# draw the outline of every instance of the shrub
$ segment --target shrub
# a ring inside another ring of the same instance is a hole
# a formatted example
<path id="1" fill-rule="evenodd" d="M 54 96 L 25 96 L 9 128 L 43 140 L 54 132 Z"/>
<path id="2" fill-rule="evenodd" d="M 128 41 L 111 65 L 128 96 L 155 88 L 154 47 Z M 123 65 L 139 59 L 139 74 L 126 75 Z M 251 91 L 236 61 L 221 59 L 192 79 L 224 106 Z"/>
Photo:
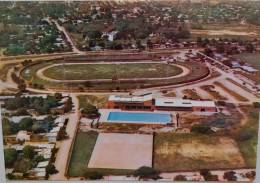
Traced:
<path id="1" fill-rule="evenodd" d="M 235 172 L 233 171 L 227 171 L 229 172 L 225 172 L 223 177 L 229 181 L 237 181 L 237 177 L 235 176 Z"/>
<path id="2" fill-rule="evenodd" d="M 85 172 L 83 176 L 84 176 L 85 179 L 95 180 L 99 179 L 103 179 L 103 174 L 99 172 L 95 171 L 91 172 Z"/>
<path id="3" fill-rule="evenodd" d="M 46 169 L 46 173 L 49 174 L 55 174 L 59 172 L 58 169 L 57 171 L 55 166 L 56 165 L 54 165 L 50 163 L 50 164 L 47 165 Z"/>
<path id="4" fill-rule="evenodd" d="M 200 134 L 205 134 L 209 132 L 210 132 L 211 129 L 210 126 L 206 125 L 196 124 L 191 127 L 191 132 L 202 133 Z"/>
<path id="5" fill-rule="evenodd" d="M 174 180 L 177 181 L 186 181 L 187 180 L 185 176 L 181 175 L 178 175 L 174 177 Z"/>
<path id="6" fill-rule="evenodd" d="M 141 167 L 134 172 L 134 176 L 136 177 L 139 176 L 141 178 L 150 178 L 155 180 L 161 177 L 159 176 L 160 172 L 155 170 L 154 169 L 150 167 L 143 166 Z"/>

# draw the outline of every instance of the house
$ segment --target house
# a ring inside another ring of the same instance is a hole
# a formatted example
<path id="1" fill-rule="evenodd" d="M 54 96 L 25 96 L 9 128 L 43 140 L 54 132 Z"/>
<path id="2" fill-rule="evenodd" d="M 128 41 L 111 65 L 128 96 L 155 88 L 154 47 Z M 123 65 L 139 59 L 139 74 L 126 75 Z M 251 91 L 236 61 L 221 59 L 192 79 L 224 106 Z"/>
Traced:
<path id="1" fill-rule="evenodd" d="M 12 112 L 4 108 L 2 108 L 0 109 L 1 111 L 1 116 L 9 116 L 13 113 Z"/>
<path id="2" fill-rule="evenodd" d="M 49 161 L 45 161 L 43 162 L 39 162 L 37 166 L 37 168 L 45 168 L 49 163 Z"/>
<path id="3" fill-rule="evenodd" d="M 118 35 L 119 31 L 113 31 L 108 34 L 108 39 L 109 41 L 113 41 L 116 40 L 116 39 Z"/>
<path id="4" fill-rule="evenodd" d="M 19 131 L 16 137 L 16 140 L 19 141 L 30 141 L 30 136 L 27 131 L 21 131 L 23 130 Z"/>
<path id="5" fill-rule="evenodd" d="M 52 132 L 54 133 L 48 133 L 47 132 L 46 137 L 48 137 L 48 141 L 51 142 L 56 142 L 57 140 L 57 132 Z"/>
<path id="6" fill-rule="evenodd" d="M 30 116 L 28 115 L 24 116 L 14 116 L 8 119 L 11 121 L 15 123 L 19 123 L 21 119 L 22 120 L 24 118 L 30 118 Z"/>

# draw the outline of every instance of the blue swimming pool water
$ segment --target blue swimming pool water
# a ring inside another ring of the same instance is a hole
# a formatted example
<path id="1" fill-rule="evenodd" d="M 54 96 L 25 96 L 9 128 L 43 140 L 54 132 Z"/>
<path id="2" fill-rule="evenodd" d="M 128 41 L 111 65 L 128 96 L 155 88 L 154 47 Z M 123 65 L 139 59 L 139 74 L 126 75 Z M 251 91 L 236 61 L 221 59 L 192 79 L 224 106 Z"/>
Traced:
<path id="1" fill-rule="evenodd" d="M 144 113 L 120 112 L 110 112 L 108 117 L 107 120 L 110 121 L 122 121 L 145 122 L 158 122 L 165 123 L 170 122 L 170 116 L 169 114 L 165 114 L 149 113 Z"/>

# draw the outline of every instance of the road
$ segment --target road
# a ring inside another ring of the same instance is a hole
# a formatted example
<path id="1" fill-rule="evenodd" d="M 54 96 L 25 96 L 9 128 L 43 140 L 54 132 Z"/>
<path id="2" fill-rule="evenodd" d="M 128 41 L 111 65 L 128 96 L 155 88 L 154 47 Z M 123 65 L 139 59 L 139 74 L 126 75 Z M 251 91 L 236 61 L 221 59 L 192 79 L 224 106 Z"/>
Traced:
<path id="1" fill-rule="evenodd" d="M 62 31 L 66 37 L 68 41 L 68 43 L 69 41 L 72 47 L 73 52 L 77 53 L 78 54 L 85 54 L 85 52 L 80 51 L 74 44 L 74 43 L 70 36 L 67 32 L 65 28 L 59 25 L 57 20 L 51 19 L 52 22 L 54 22 L 59 31 Z"/>
<path id="2" fill-rule="evenodd" d="M 68 139 L 64 140 L 62 140 L 59 144 L 59 151 L 58 151 L 55 163 L 55 166 L 59 173 L 51 175 L 50 174 L 49 180 L 67 180 L 66 176 L 65 178 L 66 164 L 70 156 L 69 152 L 71 147 L 73 138 L 75 134 L 77 131 L 77 124 L 79 120 L 79 103 L 77 98 L 76 95 L 72 94 L 70 94 L 74 106 L 73 109 L 74 112 L 71 112 L 69 115 L 68 113 L 69 121 L 67 125 L 66 131 L 69 137 Z"/>

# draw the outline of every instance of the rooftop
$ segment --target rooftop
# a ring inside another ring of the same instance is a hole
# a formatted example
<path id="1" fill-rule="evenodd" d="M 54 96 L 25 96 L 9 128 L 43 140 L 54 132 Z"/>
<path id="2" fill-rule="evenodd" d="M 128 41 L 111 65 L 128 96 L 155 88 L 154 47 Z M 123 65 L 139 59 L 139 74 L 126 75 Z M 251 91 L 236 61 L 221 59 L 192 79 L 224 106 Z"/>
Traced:
<path id="1" fill-rule="evenodd" d="M 195 106 L 200 107 L 216 107 L 214 101 L 200 101 L 196 100 L 182 99 L 170 99 L 163 98 L 159 99 L 156 99 L 155 102 L 155 106 L 170 107 L 191 107 Z"/>
<path id="2" fill-rule="evenodd" d="M 135 95 L 110 95 L 108 100 L 110 101 L 121 102 L 142 102 L 150 100 L 152 100 L 152 94 L 148 94 L 144 95 L 137 95 L 139 96 Z"/>

